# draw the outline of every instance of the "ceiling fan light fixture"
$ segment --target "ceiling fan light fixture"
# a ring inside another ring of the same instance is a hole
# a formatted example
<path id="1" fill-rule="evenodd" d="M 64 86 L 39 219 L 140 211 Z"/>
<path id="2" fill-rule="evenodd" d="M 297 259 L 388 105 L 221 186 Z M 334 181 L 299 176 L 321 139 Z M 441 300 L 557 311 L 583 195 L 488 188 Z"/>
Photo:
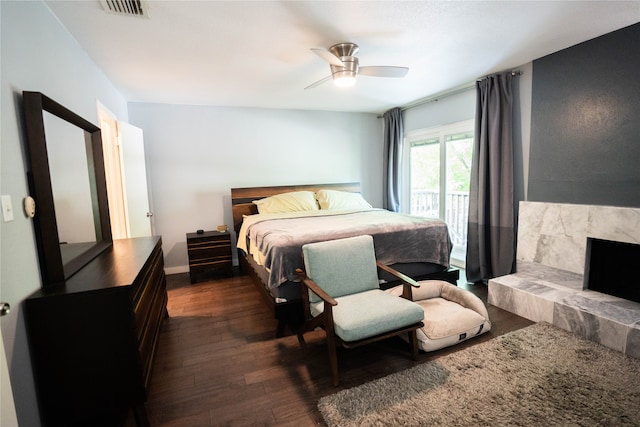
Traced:
<path id="1" fill-rule="evenodd" d="M 331 65 L 332 76 L 335 86 L 340 87 L 349 87 L 354 85 L 355 83 L 359 68 L 359 63 L 358 58 L 351 56 L 343 56 L 339 58 L 342 62 L 344 66 L 339 66 Z"/>
<path id="2" fill-rule="evenodd" d="M 352 71 L 341 71 L 333 74 L 333 79 L 335 86 L 340 87 L 350 87 L 354 85 L 356 81 L 356 73 Z"/>

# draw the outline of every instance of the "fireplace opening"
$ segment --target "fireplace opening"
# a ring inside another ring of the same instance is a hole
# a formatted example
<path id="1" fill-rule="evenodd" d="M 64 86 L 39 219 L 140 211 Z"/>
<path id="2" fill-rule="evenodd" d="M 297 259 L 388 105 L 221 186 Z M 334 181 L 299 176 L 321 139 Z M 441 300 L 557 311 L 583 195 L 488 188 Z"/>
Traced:
<path id="1" fill-rule="evenodd" d="M 587 246 L 585 263 L 584 288 L 622 298 L 640 303 L 640 282 L 639 278 L 640 262 L 640 245 L 636 244 L 592 238 L 587 238 Z"/>

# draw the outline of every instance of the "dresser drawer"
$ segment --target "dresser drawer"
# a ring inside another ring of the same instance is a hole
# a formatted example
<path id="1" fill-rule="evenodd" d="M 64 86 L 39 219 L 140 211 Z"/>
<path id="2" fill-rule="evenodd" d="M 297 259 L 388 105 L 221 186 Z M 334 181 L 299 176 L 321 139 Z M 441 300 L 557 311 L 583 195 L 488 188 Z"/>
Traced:
<path id="1" fill-rule="evenodd" d="M 140 357 L 142 364 L 145 388 L 149 388 L 149 382 L 151 373 L 161 325 L 166 314 L 167 294 L 165 289 L 158 287 L 153 299 L 154 301 L 147 319 L 146 324 L 139 342 L 139 347 Z"/>
<path id="2" fill-rule="evenodd" d="M 142 336 L 145 332 L 147 328 L 147 324 L 150 320 L 150 312 L 156 300 L 156 294 L 159 292 L 166 292 L 164 284 L 165 283 L 163 258 L 161 249 L 159 247 L 150 258 L 149 262 L 134 284 L 134 293 L 133 304 L 137 338 L 139 343 L 142 341 Z"/>

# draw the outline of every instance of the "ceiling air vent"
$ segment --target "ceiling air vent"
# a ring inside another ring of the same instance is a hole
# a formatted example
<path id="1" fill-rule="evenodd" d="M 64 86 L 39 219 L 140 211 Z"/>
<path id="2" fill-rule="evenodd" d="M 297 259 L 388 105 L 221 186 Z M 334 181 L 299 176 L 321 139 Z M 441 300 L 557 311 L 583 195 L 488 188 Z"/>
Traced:
<path id="1" fill-rule="evenodd" d="M 149 17 L 148 4 L 147 0 L 99 0 L 104 10 L 110 13 L 121 15 L 144 17 Z"/>

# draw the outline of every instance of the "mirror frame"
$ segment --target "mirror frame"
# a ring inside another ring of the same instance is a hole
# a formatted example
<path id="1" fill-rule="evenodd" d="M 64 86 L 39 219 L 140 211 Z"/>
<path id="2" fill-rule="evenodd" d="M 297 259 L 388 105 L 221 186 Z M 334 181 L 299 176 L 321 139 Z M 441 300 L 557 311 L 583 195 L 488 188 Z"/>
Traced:
<path id="1" fill-rule="evenodd" d="M 83 267 L 99 254 L 112 246 L 112 238 L 107 195 L 101 133 L 98 127 L 39 92 L 23 91 L 23 102 L 30 170 L 27 171 L 28 179 L 31 195 L 36 201 L 36 214 L 34 218 L 34 225 L 43 287 L 59 285 Z M 43 115 L 45 111 L 83 130 L 90 136 L 93 158 L 93 168 L 102 239 L 96 241 L 94 245 L 67 262 L 63 263 L 60 245 L 48 157 L 46 135 Z"/>

